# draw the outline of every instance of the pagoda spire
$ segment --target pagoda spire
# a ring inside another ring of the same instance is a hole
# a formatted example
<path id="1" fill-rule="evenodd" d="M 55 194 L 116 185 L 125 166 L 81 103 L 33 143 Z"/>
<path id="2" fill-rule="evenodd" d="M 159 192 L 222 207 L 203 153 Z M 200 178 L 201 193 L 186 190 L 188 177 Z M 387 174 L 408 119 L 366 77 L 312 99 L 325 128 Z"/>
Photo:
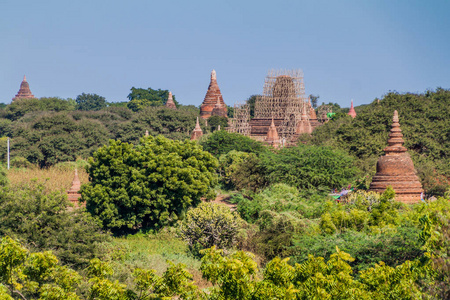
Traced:
<path id="1" fill-rule="evenodd" d="M 421 196 L 423 189 L 411 158 L 407 152 L 407 149 L 403 146 L 404 142 L 399 123 L 398 112 L 394 112 L 392 127 L 389 134 L 388 145 L 384 150 L 385 154 L 379 158 L 376 168 L 377 169 L 376 173 L 373 177 L 370 186 L 369 191 L 373 191 L 381 193 L 389 186 L 393 188 L 396 194 L 394 198 L 398 201 L 406 203 L 415 203 L 420 202 Z"/>
<path id="2" fill-rule="evenodd" d="M 355 116 L 357 115 L 355 109 L 354 111 L 353 100 L 352 98 L 351 102 L 351 106 L 349 110 L 348 115 L 349 115 L 353 118 L 357 117 Z"/>
<path id="3" fill-rule="evenodd" d="M 79 203 L 78 201 L 81 196 L 79 193 L 81 186 L 81 182 L 80 182 L 77 170 L 76 168 L 71 188 L 67 191 L 68 199 L 74 206 L 75 208 L 79 207 Z"/>
<path id="4" fill-rule="evenodd" d="M 212 114 L 218 100 L 220 101 L 221 106 L 220 111 L 215 111 L 216 115 L 225 116 L 227 115 L 227 107 L 224 101 L 219 87 L 217 82 L 217 78 L 216 71 L 212 70 L 210 78 L 210 83 L 206 94 L 203 102 L 200 108 L 200 117 L 204 119 L 208 119 Z"/>
<path id="5" fill-rule="evenodd" d="M 191 135 L 191 140 L 198 140 L 203 134 L 203 132 L 200 126 L 199 121 L 199 117 L 197 117 L 196 125 Z"/>
<path id="6" fill-rule="evenodd" d="M 172 93 L 169 91 L 168 99 L 165 105 L 165 107 L 169 108 L 174 109 L 176 110 L 177 108 L 175 102 L 174 104 Z"/>
<path id="7" fill-rule="evenodd" d="M 27 81 L 26 76 L 25 74 L 23 80 L 21 83 L 20 88 L 18 92 L 12 100 L 14 101 L 18 99 L 32 99 L 36 97 L 31 93 L 30 87 L 29 89 L 29 84 Z"/>
<path id="8" fill-rule="evenodd" d="M 278 147 L 278 145 L 280 142 L 279 136 L 274 122 L 274 118 L 272 116 L 271 124 L 268 130 L 267 135 L 265 139 L 266 142 L 275 147 Z"/>

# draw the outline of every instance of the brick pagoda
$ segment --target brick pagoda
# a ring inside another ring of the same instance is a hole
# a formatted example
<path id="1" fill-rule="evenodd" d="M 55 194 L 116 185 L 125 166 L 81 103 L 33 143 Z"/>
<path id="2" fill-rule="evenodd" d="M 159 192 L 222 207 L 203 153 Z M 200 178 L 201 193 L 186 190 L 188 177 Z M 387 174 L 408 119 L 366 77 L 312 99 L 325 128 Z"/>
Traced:
<path id="1" fill-rule="evenodd" d="M 280 139 L 278 134 L 277 129 L 274 122 L 274 119 L 272 118 L 271 124 L 269 127 L 266 138 L 265 137 L 265 142 L 275 147 L 277 149 L 280 144 Z"/>
<path id="2" fill-rule="evenodd" d="M 216 72 L 214 69 L 211 73 L 211 77 L 209 86 L 203 102 L 200 108 L 200 117 L 204 119 L 208 119 L 212 115 L 214 108 L 219 100 L 221 107 L 219 111 L 214 111 L 218 115 L 222 115 L 227 116 L 227 108 L 225 104 L 219 87 L 217 83 Z"/>
<path id="3" fill-rule="evenodd" d="M 357 117 L 355 116 L 357 115 L 353 105 L 353 98 L 351 101 L 351 106 L 349 111 L 348 114 L 349 115 L 353 118 Z"/>
<path id="4" fill-rule="evenodd" d="M 79 193 L 81 187 L 81 183 L 78 176 L 77 169 L 75 169 L 75 173 L 71 188 L 67 191 L 68 199 L 74 206 L 76 208 L 78 208 L 80 206 L 78 201 L 81 196 Z"/>
<path id="5" fill-rule="evenodd" d="M 203 134 L 202 130 L 199 123 L 199 118 L 197 117 L 196 125 L 191 135 L 191 140 L 198 140 Z"/>
<path id="6" fill-rule="evenodd" d="M 168 99 L 165 105 L 165 107 L 169 108 L 174 109 L 176 110 L 177 108 L 175 103 L 174 103 L 172 94 L 169 90 L 169 94 Z"/>
<path id="7" fill-rule="evenodd" d="M 29 89 L 29 84 L 26 79 L 26 76 L 24 76 L 23 80 L 21 83 L 20 88 L 18 92 L 14 98 L 12 100 L 14 101 L 18 99 L 32 99 L 36 97 L 31 93 L 30 87 Z"/>
<path id="8" fill-rule="evenodd" d="M 412 161 L 405 147 L 403 147 L 404 142 L 399 123 L 398 113 L 396 110 L 394 114 L 392 127 L 390 131 L 388 142 L 388 146 L 384 149 L 385 155 L 380 157 L 377 163 L 377 171 L 375 175 L 372 179 L 369 190 L 381 193 L 389 186 L 392 186 L 396 194 L 395 200 L 405 203 L 415 203 L 419 202 L 423 191 L 422 186 L 417 175 Z"/>

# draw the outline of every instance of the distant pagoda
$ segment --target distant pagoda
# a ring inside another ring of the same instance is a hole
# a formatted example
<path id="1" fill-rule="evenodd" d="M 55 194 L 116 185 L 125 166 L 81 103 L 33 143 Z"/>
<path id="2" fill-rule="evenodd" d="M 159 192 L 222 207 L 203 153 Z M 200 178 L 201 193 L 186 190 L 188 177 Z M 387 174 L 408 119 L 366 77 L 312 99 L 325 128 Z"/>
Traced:
<path id="1" fill-rule="evenodd" d="M 14 98 L 11 100 L 14 101 L 18 99 L 32 99 L 36 97 L 31 93 L 31 91 L 29 85 L 29 84 L 26 79 L 26 78 L 25 74 L 23 80 L 21 83 L 20 88 L 18 92 Z"/>
<path id="2" fill-rule="evenodd" d="M 169 108 L 174 109 L 176 110 L 177 108 L 175 103 L 174 103 L 172 94 L 169 90 L 169 94 L 168 99 L 165 105 L 165 107 Z"/>
<path id="3" fill-rule="evenodd" d="M 214 69 L 211 73 L 210 83 L 206 94 L 203 102 L 200 108 L 200 117 L 204 119 L 208 119 L 209 117 L 213 115 L 213 111 L 219 101 L 221 106 L 219 110 L 215 110 L 214 112 L 216 115 L 227 116 L 227 107 L 224 101 L 219 87 L 217 83 L 216 72 Z"/>
<path id="4" fill-rule="evenodd" d="M 353 118 L 357 117 L 355 116 L 357 115 L 353 105 L 353 98 L 351 101 L 351 106 L 349 111 L 348 114 L 349 115 Z"/>
<path id="5" fill-rule="evenodd" d="M 81 196 L 79 193 L 81 187 L 81 183 L 79 179 L 77 169 L 75 169 L 74 179 L 73 179 L 71 188 L 67 191 L 68 199 L 74 206 L 76 208 L 80 206 L 79 203 L 79 199 Z"/>
<path id="6" fill-rule="evenodd" d="M 200 126 L 199 122 L 199 118 L 197 117 L 196 125 L 191 135 L 191 140 L 198 140 L 203 134 L 203 132 Z"/>
<path id="7" fill-rule="evenodd" d="M 405 203 L 416 203 L 420 201 L 423 190 L 412 161 L 405 147 L 403 147 L 404 142 L 399 123 L 398 113 L 396 110 L 394 113 L 392 127 L 390 131 L 388 142 L 388 146 L 384 149 L 385 155 L 380 157 L 377 163 L 377 172 L 373 177 L 369 190 L 381 193 L 389 186 L 392 186 L 396 194 L 395 200 Z"/>

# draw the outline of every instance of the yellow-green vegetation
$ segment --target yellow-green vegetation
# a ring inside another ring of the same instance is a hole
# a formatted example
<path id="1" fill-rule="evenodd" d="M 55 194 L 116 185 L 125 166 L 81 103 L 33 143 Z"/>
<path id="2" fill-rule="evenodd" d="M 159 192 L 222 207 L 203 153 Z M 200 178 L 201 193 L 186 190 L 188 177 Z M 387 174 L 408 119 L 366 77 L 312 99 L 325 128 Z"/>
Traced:
<path id="1" fill-rule="evenodd" d="M 26 184 L 32 181 L 36 181 L 43 184 L 47 191 L 53 191 L 66 190 L 70 188 L 74 175 L 75 166 L 63 164 L 43 169 L 37 167 L 27 168 L 11 168 L 7 174 L 7 178 L 12 185 L 21 185 Z M 77 168 L 80 181 L 83 185 L 88 182 L 88 175 L 85 169 L 82 167 Z"/>

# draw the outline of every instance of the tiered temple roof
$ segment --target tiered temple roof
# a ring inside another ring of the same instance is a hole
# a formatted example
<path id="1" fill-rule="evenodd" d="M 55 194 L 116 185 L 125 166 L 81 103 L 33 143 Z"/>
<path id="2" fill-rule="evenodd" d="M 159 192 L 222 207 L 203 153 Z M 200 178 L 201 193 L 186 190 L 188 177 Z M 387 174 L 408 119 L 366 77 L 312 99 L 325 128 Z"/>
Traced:
<path id="1" fill-rule="evenodd" d="M 348 114 L 349 115 L 353 118 L 357 117 L 355 116 L 357 115 L 353 105 L 353 98 L 351 101 L 351 106 L 349 111 Z"/>
<path id="2" fill-rule="evenodd" d="M 200 126 L 199 122 L 199 118 L 197 117 L 196 125 L 191 135 L 191 140 L 198 140 L 203 134 L 203 132 Z"/>
<path id="3" fill-rule="evenodd" d="M 23 80 L 21 83 L 20 88 L 18 92 L 14 98 L 12 100 L 14 101 L 18 99 L 31 99 L 36 97 L 31 93 L 30 87 L 29 89 L 29 84 L 26 79 L 26 76 L 24 76 Z"/>
<path id="4" fill-rule="evenodd" d="M 412 161 L 406 149 L 403 145 L 404 142 L 399 123 L 398 113 L 396 110 L 394 114 L 392 127 L 390 131 L 388 142 L 388 146 L 384 149 L 385 155 L 380 157 L 377 163 L 377 171 L 370 186 L 370 191 L 383 192 L 388 186 L 392 186 L 396 194 L 395 200 L 406 203 L 416 203 L 420 201 L 423 190 Z"/>
<path id="5" fill-rule="evenodd" d="M 212 114 L 212 112 L 215 107 L 218 100 L 218 98 L 222 106 L 220 110 L 220 114 L 227 116 L 227 108 L 222 96 L 220 89 L 217 83 L 216 72 L 214 69 L 211 73 L 211 77 L 209 86 L 203 102 L 200 109 L 200 117 L 204 119 L 209 118 Z"/>
<path id="6" fill-rule="evenodd" d="M 169 94 L 168 99 L 165 105 L 165 107 L 169 108 L 174 109 L 176 110 L 177 108 L 175 103 L 174 103 L 172 94 L 169 90 Z"/>

